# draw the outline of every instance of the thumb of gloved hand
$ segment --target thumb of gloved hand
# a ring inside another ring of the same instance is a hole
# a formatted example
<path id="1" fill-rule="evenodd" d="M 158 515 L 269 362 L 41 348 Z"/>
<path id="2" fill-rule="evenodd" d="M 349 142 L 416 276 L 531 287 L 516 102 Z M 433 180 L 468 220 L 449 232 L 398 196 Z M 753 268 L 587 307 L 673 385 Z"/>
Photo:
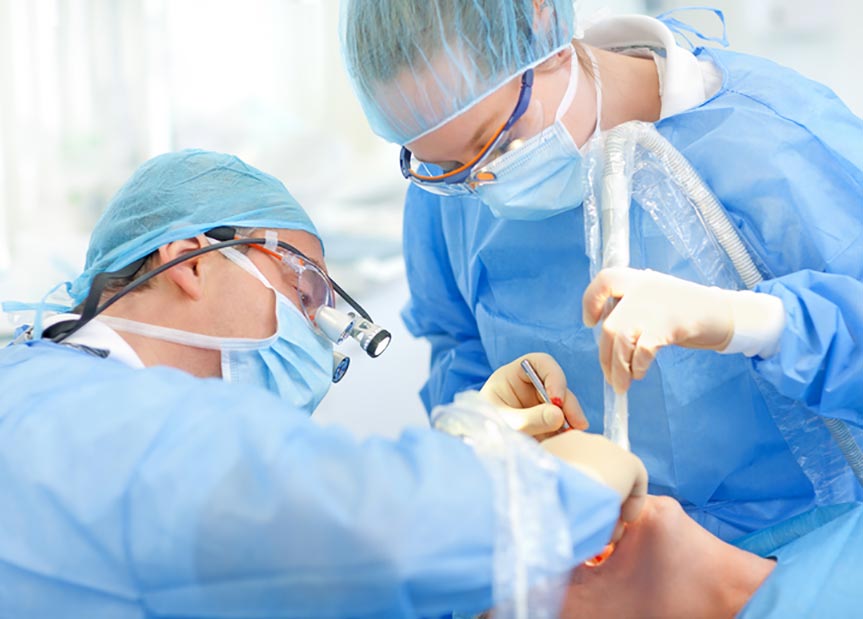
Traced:
<path id="1" fill-rule="evenodd" d="M 632 380 L 643 378 L 660 348 L 670 345 L 766 357 L 776 353 L 785 323 L 785 309 L 780 299 L 768 294 L 708 287 L 658 272 L 628 268 L 609 268 L 601 271 L 588 287 L 583 298 L 583 317 L 586 325 L 591 327 L 604 317 L 599 342 L 599 361 L 606 379 L 618 393 L 626 392 Z M 609 299 L 616 302 L 608 315 Z"/>
<path id="2" fill-rule="evenodd" d="M 538 436 L 555 432 L 561 428 L 565 420 L 562 409 L 552 404 L 540 404 L 529 408 L 519 409 L 497 405 L 507 425 L 516 430 L 534 436 Z"/>
<path id="3" fill-rule="evenodd" d="M 566 386 L 566 376 L 559 364 L 547 353 L 529 353 L 497 369 L 489 378 L 480 391 L 480 395 L 486 400 L 504 411 L 504 418 L 510 427 L 533 436 L 544 435 L 561 429 L 566 420 L 573 428 L 584 429 L 588 428 L 588 422 L 574 394 Z M 521 366 L 523 360 L 530 362 L 544 385 L 553 404 L 543 403 L 539 393 Z"/>
<path id="4" fill-rule="evenodd" d="M 606 379 L 618 393 L 626 392 L 632 380 L 643 378 L 660 348 L 671 344 L 692 348 L 720 350 L 726 347 L 734 332 L 733 314 L 725 296 L 727 291 L 701 285 L 658 272 L 626 268 L 610 268 L 602 270 L 588 287 L 583 298 L 583 316 L 586 326 L 593 327 L 603 316 L 609 300 L 616 300 L 616 305 L 604 319 L 599 340 L 599 361 Z"/>
<path id="5" fill-rule="evenodd" d="M 614 444 L 603 436 L 572 430 L 557 435 L 540 442 L 543 448 L 582 472 L 616 491 L 621 497 L 621 521 L 630 522 L 636 519 L 644 505 L 647 492 L 648 476 L 646 469 L 638 457 Z"/>

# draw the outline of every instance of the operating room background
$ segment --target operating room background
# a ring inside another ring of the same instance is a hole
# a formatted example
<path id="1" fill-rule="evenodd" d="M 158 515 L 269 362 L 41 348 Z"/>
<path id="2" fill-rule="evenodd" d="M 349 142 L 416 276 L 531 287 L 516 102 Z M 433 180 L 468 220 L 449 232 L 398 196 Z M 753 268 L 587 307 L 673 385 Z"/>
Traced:
<path id="1" fill-rule="evenodd" d="M 354 362 L 344 381 L 334 386 L 315 416 L 325 423 L 341 423 L 359 435 L 397 435 L 403 427 L 427 423 L 417 394 L 428 368 L 428 345 L 408 335 L 397 314 L 408 297 L 401 252 L 401 207 L 406 185 L 397 168 L 398 149 L 372 135 L 351 92 L 339 58 L 337 0 L 0 0 L 0 300 L 37 300 L 54 284 L 74 277 L 82 267 L 89 232 L 110 197 L 139 164 L 158 153 L 192 146 L 230 152 L 281 179 L 312 215 L 324 238 L 331 272 L 395 336 L 389 351 L 377 360 L 368 359 L 355 347 L 344 347 Z M 857 54 L 863 3 L 834 0 L 717 0 L 712 4 L 725 12 L 731 49 L 768 56 L 832 87 L 857 115 L 863 114 L 863 82 L 849 69 Z M 663 0 L 580 1 L 579 18 L 587 21 L 598 12 L 655 14 L 688 3 Z M 717 21 L 706 12 L 681 16 L 712 36 L 722 33 Z M 10 338 L 16 321 L 0 318 L 0 341 Z"/>

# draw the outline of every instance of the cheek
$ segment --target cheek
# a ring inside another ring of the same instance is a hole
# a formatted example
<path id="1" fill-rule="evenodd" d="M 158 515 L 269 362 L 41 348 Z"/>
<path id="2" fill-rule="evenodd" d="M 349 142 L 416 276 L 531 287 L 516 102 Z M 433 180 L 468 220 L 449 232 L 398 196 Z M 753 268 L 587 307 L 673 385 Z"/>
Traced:
<path id="1" fill-rule="evenodd" d="M 244 337 L 263 338 L 271 336 L 276 331 L 277 325 L 274 296 L 272 292 L 266 289 L 262 289 L 263 294 L 258 294 L 254 298 L 250 298 L 246 304 L 246 332 L 252 334 Z"/>
<path id="2" fill-rule="evenodd" d="M 216 309 L 219 320 L 223 325 L 222 332 L 229 333 L 230 337 L 251 338 L 259 339 L 271 336 L 276 331 L 276 322 L 273 293 L 251 277 L 248 282 L 242 280 L 236 281 L 227 294 L 223 295 Z"/>

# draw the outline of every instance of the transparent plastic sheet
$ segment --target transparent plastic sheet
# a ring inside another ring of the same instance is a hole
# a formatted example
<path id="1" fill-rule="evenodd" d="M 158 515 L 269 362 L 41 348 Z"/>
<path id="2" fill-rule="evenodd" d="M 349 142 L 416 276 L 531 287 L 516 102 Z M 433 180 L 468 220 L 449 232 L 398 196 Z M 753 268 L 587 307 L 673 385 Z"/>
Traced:
<path id="1" fill-rule="evenodd" d="M 669 169 L 650 152 L 639 146 L 636 162 L 633 197 L 637 204 L 648 213 L 677 251 L 689 261 L 698 273 L 702 283 L 729 289 L 744 289 L 745 285 L 725 252 L 721 248 L 714 235 L 710 233 L 702 215 L 682 193 L 669 173 Z"/>
<path id="2" fill-rule="evenodd" d="M 861 466 L 859 445 L 863 444 L 863 429 L 836 420 L 830 421 L 814 413 L 801 403 L 782 396 L 767 381 L 756 374 L 755 379 L 760 392 L 764 395 L 779 429 L 795 458 L 813 485 L 817 505 L 828 505 L 858 501 L 863 497 L 863 489 L 854 471 L 848 464 L 855 460 L 859 471 Z M 845 451 L 840 446 L 841 442 L 846 442 Z"/>
<path id="3" fill-rule="evenodd" d="M 570 569 L 573 564 L 572 541 L 567 520 L 560 504 L 557 473 L 561 464 L 553 457 L 542 450 L 534 440 L 510 428 L 495 408 L 484 400 L 476 391 L 457 395 L 454 403 L 437 407 L 431 412 L 432 424 L 435 429 L 463 438 L 478 454 L 491 477 L 495 499 L 494 571 L 493 594 L 495 619 L 550 619 L 558 616 Z"/>
<path id="4" fill-rule="evenodd" d="M 609 266 L 604 255 L 606 241 L 621 243 L 619 235 L 602 228 L 615 225 L 628 232 L 629 222 L 605 215 L 611 207 L 603 203 L 608 200 L 624 201 L 627 191 L 632 201 L 648 213 L 675 249 L 692 264 L 704 284 L 730 289 L 752 288 L 765 277 L 773 276 L 756 253 L 740 238 L 717 199 L 684 157 L 648 123 L 630 122 L 619 126 L 595 139 L 590 147 L 587 159 L 588 187 L 584 203 L 586 248 L 593 278 L 603 266 Z M 863 429 L 851 426 L 839 420 L 826 420 L 797 403 L 778 395 L 772 385 L 755 375 L 756 383 L 767 401 L 776 424 L 804 472 L 813 484 L 818 505 L 859 500 L 863 483 Z M 606 384 L 605 423 L 621 423 L 609 394 L 613 392 Z M 605 436 L 619 434 L 619 429 L 606 427 Z M 620 255 L 620 251 L 612 248 L 611 255 Z"/>
<path id="5" fill-rule="evenodd" d="M 588 166 L 589 189 L 585 201 L 585 223 L 592 278 L 604 266 L 610 266 L 603 255 L 605 238 L 616 238 L 614 234 L 603 229 L 608 225 L 626 226 L 627 232 L 629 223 L 609 218 L 602 209 L 612 210 L 603 203 L 609 199 L 624 201 L 629 193 L 629 199 L 648 213 L 675 249 L 692 264 L 701 277 L 701 283 L 728 288 L 743 289 L 745 285 L 727 254 L 709 228 L 702 213 L 682 189 L 683 185 L 675 176 L 668 163 L 636 140 L 647 131 L 656 133 L 652 125 L 640 122 L 623 125 L 601 136 L 590 148 Z M 707 195 L 709 191 L 690 167 L 684 172 L 688 177 L 685 183 L 697 187 Z M 617 178 L 613 180 L 608 178 L 609 173 Z"/>

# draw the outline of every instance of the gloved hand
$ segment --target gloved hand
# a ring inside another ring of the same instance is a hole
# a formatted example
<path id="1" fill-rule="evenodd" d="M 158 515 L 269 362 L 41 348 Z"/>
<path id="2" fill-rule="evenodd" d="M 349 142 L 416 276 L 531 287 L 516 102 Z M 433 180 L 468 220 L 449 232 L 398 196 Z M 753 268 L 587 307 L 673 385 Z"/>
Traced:
<path id="1" fill-rule="evenodd" d="M 501 367 L 492 374 L 480 391 L 482 397 L 499 408 L 508 425 L 517 430 L 534 436 L 547 434 L 561 429 L 565 418 L 571 427 L 583 430 L 588 427 L 588 422 L 574 394 L 567 389 L 565 374 L 559 365 L 550 355 L 543 353 L 529 353 L 508 364 Z M 529 360 L 543 383 L 549 396 L 556 404 L 545 404 L 520 365 L 521 361 L 525 358 Z"/>
<path id="2" fill-rule="evenodd" d="M 625 268 L 608 268 L 600 272 L 586 290 L 583 299 L 583 320 L 590 328 L 602 319 L 608 298 L 619 300 L 604 321 L 599 343 L 600 363 L 606 379 L 619 394 L 625 392 L 633 379 L 643 379 L 659 348 L 673 344 L 689 348 L 706 349 L 727 353 L 767 356 L 775 354 L 784 324 L 785 315 L 781 300 L 770 295 L 748 291 L 727 290 L 704 286 L 654 271 Z"/>
<path id="3" fill-rule="evenodd" d="M 568 431 L 556 435 L 541 442 L 543 448 L 589 476 L 617 491 L 621 498 L 621 511 L 620 520 L 611 541 L 616 542 L 623 535 L 623 524 L 634 521 L 642 510 L 647 492 L 648 478 L 647 470 L 637 456 L 619 447 L 601 435 L 591 434 L 579 431 Z"/>

